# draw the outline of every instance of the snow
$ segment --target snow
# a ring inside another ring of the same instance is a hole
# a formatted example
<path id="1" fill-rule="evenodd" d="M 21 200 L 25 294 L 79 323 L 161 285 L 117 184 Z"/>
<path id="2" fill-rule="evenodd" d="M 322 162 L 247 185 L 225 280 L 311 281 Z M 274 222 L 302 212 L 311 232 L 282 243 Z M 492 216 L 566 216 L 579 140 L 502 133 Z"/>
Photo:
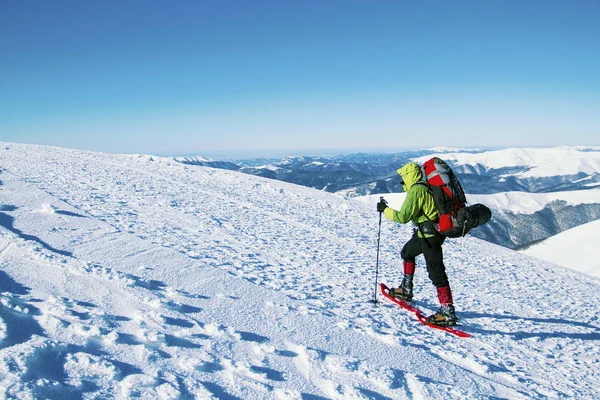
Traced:
<path id="1" fill-rule="evenodd" d="M 190 157 L 174 157 L 173 159 L 178 162 L 190 162 L 188 161 L 195 162 L 209 162 L 214 161 L 214 160 L 201 156 L 192 156 Z"/>
<path id="2" fill-rule="evenodd" d="M 467 199 L 470 204 L 480 203 L 485 204 L 489 207 L 520 214 L 532 214 L 545 208 L 549 203 L 557 201 L 563 201 L 570 205 L 593 204 L 600 203 L 600 188 L 596 189 L 580 190 L 561 192 L 539 193 L 517 192 L 504 192 L 488 195 L 468 194 Z"/>
<path id="3" fill-rule="evenodd" d="M 597 397 L 600 329 L 600 280 L 472 238 L 448 241 L 443 248 L 462 328 L 473 336 L 465 340 L 421 325 L 413 317 L 379 296 L 380 304 L 373 305 L 378 216 L 370 204 L 319 191 L 231 171 L 185 165 L 167 159 L 95 153 L 41 146 L 0 142 L 0 398 L 285 399 L 424 399 Z M 399 249 L 411 234 L 411 228 L 385 221 L 381 225 L 379 280 L 394 286 L 401 278 Z M 415 284 L 417 306 L 430 312 L 437 308 L 434 291 L 420 259 Z"/>
<path id="4" fill-rule="evenodd" d="M 594 174 L 600 169 L 600 147 L 589 148 L 561 146 L 553 148 L 514 148 L 476 153 L 463 153 L 441 154 L 437 155 L 455 166 L 480 164 L 489 169 L 500 169 L 510 167 L 522 167 L 526 170 L 516 174 L 511 171 L 510 175 L 524 178 L 539 177 L 549 177 L 561 175 L 575 175 L 579 173 Z M 421 163 L 435 155 L 429 155 L 414 160 Z"/>
<path id="5" fill-rule="evenodd" d="M 520 252 L 535 257 L 578 271 L 595 276 L 600 277 L 600 260 L 597 255 L 597 246 L 587 244 L 594 238 L 596 238 L 600 229 L 600 220 L 596 220 L 562 232 L 530 247 Z"/>
<path id="6" fill-rule="evenodd" d="M 434 147 L 427 150 L 429 150 L 433 152 L 440 153 L 450 153 L 454 152 L 455 153 L 459 152 L 464 151 L 463 149 L 450 147 L 445 147 L 441 146 L 443 147 Z M 469 151 L 472 151 L 476 149 L 474 149 L 469 149 Z"/>
<path id="7" fill-rule="evenodd" d="M 277 171 L 281 169 L 282 168 L 272 165 L 265 164 L 260 166 L 252 167 L 252 169 L 264 169 L 273 171 Z"/>

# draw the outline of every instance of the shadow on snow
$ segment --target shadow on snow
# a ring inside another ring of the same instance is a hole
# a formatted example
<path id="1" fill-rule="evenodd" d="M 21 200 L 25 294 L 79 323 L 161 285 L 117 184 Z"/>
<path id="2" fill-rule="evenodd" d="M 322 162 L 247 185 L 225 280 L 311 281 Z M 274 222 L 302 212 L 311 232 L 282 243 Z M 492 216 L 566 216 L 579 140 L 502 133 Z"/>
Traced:
<path id="1" fill-rule="evenodd" d="M 489 330 L 480 328 L 473 326 L 469 328 L 469 332 L 475 333 L 478 332 L 484 334 L 495 334 L 511 336 L 518 340 L 536 337 L 544 339 L 553 338 L 565 338 L 596 341 L 600 340 L 600 327 L 585 322 L 556 318 L 528 318 L 511 315 L 507 315 L 485 314 L 473 312 L 467 312 L 462 314 L 467 318 L 488 318 L 501 320 L 504 319 L 519 321 L 526 321 L 533 322 L 537 324 L 553 324 L 575 326 L 594 330 L 594 332 L 563 332 L 559 331 L 549 332 L 523 332 L 521 331 L 507 332 L 496 330 Z"/>
<path id="2" fill-rule="evenodd" d="M 28 235 L 24 233 L 20 230 L 14 227 L 14 217 L 4 213 L 0 212 L 0 226 L 4 227 L 10 231 L 16 234 L 20 237 L 25 240 L 32 241 L 36 242 L 43 246 L 44 248 L 53 252 L 64 256 L 73 257 L 73 253 L 53 248 L 48 244 L 37 237 L 32 235 Z"/>

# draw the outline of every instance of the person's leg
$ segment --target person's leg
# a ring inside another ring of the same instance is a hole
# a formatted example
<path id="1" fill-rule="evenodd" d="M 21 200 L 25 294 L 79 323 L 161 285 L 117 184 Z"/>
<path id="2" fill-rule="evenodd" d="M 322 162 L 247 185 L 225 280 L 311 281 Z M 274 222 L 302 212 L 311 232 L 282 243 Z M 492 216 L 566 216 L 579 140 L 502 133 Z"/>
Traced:
<path id="1" fill-rule="evenodd" d="M 415 258 L 419 255 L 423 253 L 422 249 L 421 238 L 419 238 L 416 231 L 411 238 L 404 246 L 401 251 L 401 256 L 404 262 L 409 262 L 413 264 L 415 263 Z"/>
<path id="2" fill-rule="evenodd" d="M 456 318 L 453 304 L 453 300 L 448 278 L 445 271 L 445 266 L 443 260 L 443 254 L 442 245 L 445 238 L 440 235 L 424 240 L 422 249 L 426 262 L 429 278 L 437 289 L 437 294 L 440 305 L 440 310 L 429 318 L 429 322 L 444 325 L 456 325 Z"/>
<path id="3" fill-rule="evenodd" d="M 393 289 L 389 292 L 395 297 L 399 297 L 409 301 L 411 301 L 413 297 L 413 280 L 416 264 L 415 258 L 422 253 L 420 241 L 421 239 L 415 233 L 411 239 L 406 243 L 401 252 L 401 256 L 403 259 L 404 276 L 401 284 L 399 288 Z"/>
<path id="4" fill-rule="evenodd" d="M 423 253 L 426 263 L 429 278 L 436 288 L 439 288 L 449 286 L 449 282 L 445 270 L 445 266 L 443 260 L 443 254 L 442 245 L 445 239 L 442 235 L 437 235 L 433 237 L 425 239 L 420 239 L 421 250 Z"/>

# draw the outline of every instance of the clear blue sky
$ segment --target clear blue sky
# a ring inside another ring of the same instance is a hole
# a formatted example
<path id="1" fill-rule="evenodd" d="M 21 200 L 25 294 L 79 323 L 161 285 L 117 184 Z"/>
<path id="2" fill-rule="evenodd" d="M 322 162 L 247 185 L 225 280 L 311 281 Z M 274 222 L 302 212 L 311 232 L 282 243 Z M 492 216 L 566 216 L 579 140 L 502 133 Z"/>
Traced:
<path id="1" fill-rule="evenodd" d="M 490 1 L 320 0 L 285 1 L 167 0 L 86 1 L 76 0 L 0 0 L 0 140 L 54 145 L 111 152 L 227 154 L 242 151 L 257 154 L 278 149 L 301 151 L 394 149 L 437 146 L 495 147 L 517 146 L 600 145 L 600 0 L 494 0 Z"/>

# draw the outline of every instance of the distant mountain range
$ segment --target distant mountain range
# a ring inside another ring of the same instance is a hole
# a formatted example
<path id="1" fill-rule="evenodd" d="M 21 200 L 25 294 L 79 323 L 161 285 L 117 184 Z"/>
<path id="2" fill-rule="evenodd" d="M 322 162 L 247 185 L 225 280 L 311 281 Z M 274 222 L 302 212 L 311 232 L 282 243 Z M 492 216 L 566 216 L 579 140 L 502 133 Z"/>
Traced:
<path id="1" fill-rule="evenodd" d="M 245 173 L 293 183 L 350 197 L 402 192 L 396 170 L 409 161 L 422 162 L 433 156 L 438 156 L 451 163 L 467 194 L 476 195 L 498 195 L 495 200 L 489 198 L 480 200 L 492 208 L 495 215 L 489 224 L 471 232 L 475 236 L 512 249 L 524 248 L 566 230 L 600 218 L 600 147 L 558 147 L 554 148 L 515 148 L 490 151 L 440 148 L 410 151 L 391 154 L 371 154 L 361 153 L 327 157 L 288 157 L 281 159 L 260 159 L 219 161 L 198 157 L 175 157 L 176 161 L 186 164 L 233 170 Z M 528 205 L 533 199 L 521 196 L 512 203 L 499 201 L 500 193 L 515 192 L 536 194 L 545 193 L 543 205 L 532 211 Z M 583 196 L 593 198 L 584 202 L 561 199 L 561 193 L 575 191 L 588 194 Z"/>
<path id="2" fill-rule="evenodd" d="M 234 160 L 222 161 L 210 160 L 203 157 L 175 157 L 176 161 L 190 165 L 206 166 L 216 168 L 234 170 L 253 175 L 284 181 L 334 193 L 347 190 L 349 195 L 358 196 L 379 193 L 397 192 L 401 190 L 395 170 L 410 160 L 435 153 L 434 149 L 411 151 L 392 154 L 374 154 L 360 153 L 327 157 L 313 156 L 287 157 L 280 159 L 266 159 L 262 158 L 243 160 Z"/>

